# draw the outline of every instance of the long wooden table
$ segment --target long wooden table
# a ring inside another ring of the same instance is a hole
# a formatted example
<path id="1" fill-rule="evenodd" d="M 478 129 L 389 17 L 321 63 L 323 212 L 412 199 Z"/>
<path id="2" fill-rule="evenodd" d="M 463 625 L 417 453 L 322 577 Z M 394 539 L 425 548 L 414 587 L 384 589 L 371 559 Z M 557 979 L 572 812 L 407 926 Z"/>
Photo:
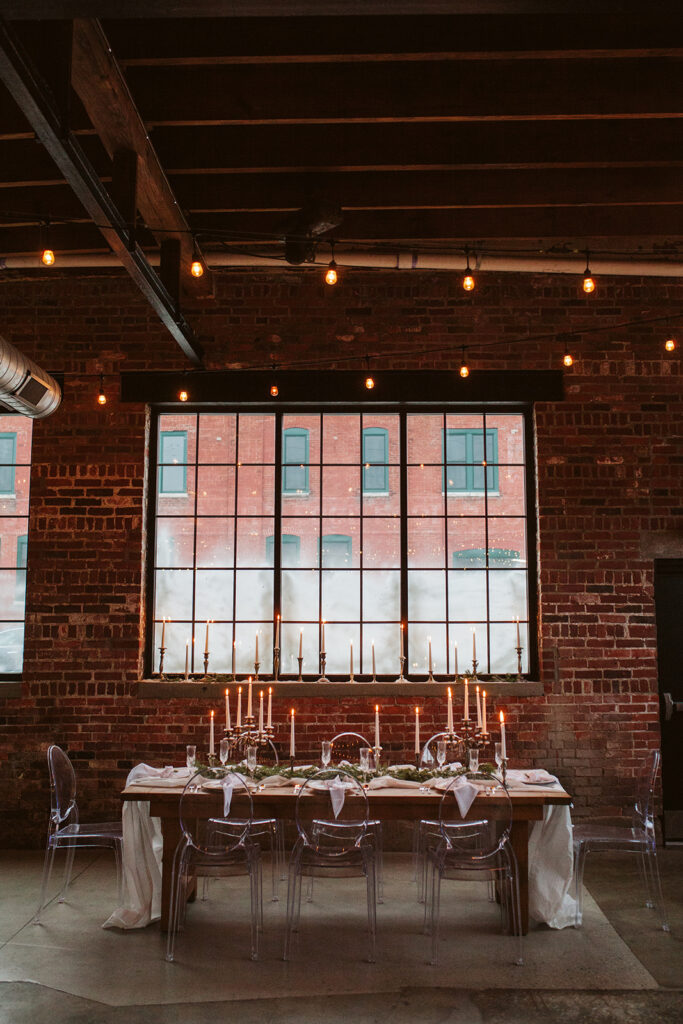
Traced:
<path id="1" fill-rule="evenodd" d="M 511 830 L 511 843 L 518 862 L 523 933 L 527 933 L 529 918 L 528 877 L 528 841 L 530 824 L 541 820 L 546 805 L 571 805 L 571 797 L 558 785 L 548 787 L 521 787 L 511 791 L 513 818 Z M 161 818 L 163 838 L 161 928 L 167 931 L 169 916 L 173 856 L 181 835 L 178 813 L 181 788 L 156 788 L 152 786 L 132 785 L 122 792 L 123 801 L 150 801 L 150 815 Z M 411 789 L 386 788 L 367 791 L 371 817 L 387 821 L 433 819 L 438 816 L 441 793 Z M 255 790 L 252 795 L 254 815 L 260 817 L 274 817 L 284 820 L 294 820 L 297 795 L 292 787 Z M 494 793 L 482 793 L 475 799 L 465 820 L 485 817 L 497 820 L 508 816 L 507 803 Z M 200 791 L 190 797 L 198 819 L 222 814 L 222 795 L 214 791 Z"/>

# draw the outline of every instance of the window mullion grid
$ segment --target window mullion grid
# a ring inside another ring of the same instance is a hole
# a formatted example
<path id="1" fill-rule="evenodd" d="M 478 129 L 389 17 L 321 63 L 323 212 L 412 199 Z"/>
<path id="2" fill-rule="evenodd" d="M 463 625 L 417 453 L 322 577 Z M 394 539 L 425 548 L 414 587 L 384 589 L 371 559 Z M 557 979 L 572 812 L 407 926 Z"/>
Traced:
<path id="1" fill-rule="evenodd" d="M 240 432 L 241 414 L 237 413 L 235 417 L 234 493 L 233 508 L 233 538 L 232 593 L 232 644 L 230 652 L 231 660 L 231 669 L 234 660 L 236 663 L 236 595 L 238 540 L 237 530 L 238 516 L 238 505 L 240 449 Z M 236 670 L 235 665 L 235 676 L 232 681 L 235 682 Z"/>
<path id="2" fill-rule="evenodd" d="M 450 634 L 449 625 L 450 617 L 449 610 L 450 606 L 449 597 L 450 590 L 449 583 L 448 548 L 448 498 L 446 448 L 447 450 L 447 416 L 444 412 L 443 427 L 443 435 L 444 439 L 443 450 L 444 459 L 443 474 L 444 483 L 443 492 L 443 533 L 444 555 L 445 617 L 445 631 L 446 653 L 445 672 L 449 675 L 450 661 Z"/>
<path id="3" fill-rule="evenodd" d="M 483 458 L 484 498 L 485 553 L 486 592 L 486 652 L 487 658 L 486 670 L 487 674 L 490 667 L 490 624 L 491 620 L 490 609 L 490 577 L 489 554 L 489 518 L 488 495 L 488 459 L 487 426 L 486 412 L 484 411 L 482 417 Z"/>
<path id="4" fill-rule="evenodd" d="M 318 519 L 319 529 L 318 552 L 318 597 L 319 601 L 318 622 L 318 651 L 322 651 L 322 621 L 323 617 L 322 608 L 323 559 L 323 492 L 324 470 L 324 428 L 325 418 L 322 412 L 319 416 L 319 464 L 318 468 L 319 474 L 319 504 Z M 322 665 L 319 655 L 318 675 L 322 673 Z M 310 447 L 309 449 L 309 464 L 310 462 Z"/>
<path id="5" fill-rule="evenodd" d="M 280 614 L 280 622 L 282 625 L 282 605 L 281 598 L 282 590 L 281 581 L 282 561 L 281 557 L 282 541 L 282 464 L 283 446 L 282 442 L 283 422 L 283 413 L 278 411 L 275 415 L 275 435 L 274 439 L 275 451 L 274 482 L 273 564 L 274 579 L 273 584 L 273 650 L 275 646 L 275 630 L 276 616 Z"/>
<path id="6" fill-rule="evenodd" d="M 193 553 L 192 574 L 193 582 L 192 593 L 191 648 L 192 666 L 191 671 L 195 673 L 195 648 L 196 644 L 195 635 L 196 613 L 197 569 L 197 546 L 198 486 L 198 469 L 199 413 L 194 414 L 195 428 L 194 459 L 194 492 L 193 515 Z"/>
<path id="7" fill-rule="evenodd" d="M 408 413 L 404 410 L 399 413 L 399 491 L 400 555 L 400 608 L 399 639 L 401 627 L 405 622 L 404 651 L 407 667 L 410 663 L 408 616 L 408 487 L 407 450 L 407 421 Z"/>

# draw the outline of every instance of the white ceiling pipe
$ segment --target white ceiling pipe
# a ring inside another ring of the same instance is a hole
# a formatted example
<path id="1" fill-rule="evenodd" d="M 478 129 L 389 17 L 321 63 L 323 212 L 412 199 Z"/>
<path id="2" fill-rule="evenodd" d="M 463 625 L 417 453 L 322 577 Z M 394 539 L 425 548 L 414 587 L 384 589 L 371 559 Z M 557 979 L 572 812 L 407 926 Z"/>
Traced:
<path id="1" fill-rule="evenodd" d="M 335 250 L 335 260 L 338 266 L 363 269 L 446 271 L 462 273 L 466 266 L 465 257 L 459 254 L 413 253 L 406 251 L 382 254 Z M 470 256 L 470 267 L 477 272 L 544 274 L 565 274 L 581 276 L 586 266 L 585 254 L 564 257 L 546 256 L 501 256 L 476 254 L 473 250 Z M 663 277 L 683 277 L 683 261 L 633 259 L 597 258 L 590 256 L 591 272 L 596 276 Z M 282 259 L 264 256 L 260 257 L 229 252 L 203 254 L 209 268 L 227 267 L 272 270 L 313 269 L 313 265 L 306 263 L 293 267 Z M 120 267 L 120 262 L 114 254 L 62 254 L 56 252 L 56 267 L 68 269 L 107 267 Z M 0 269 L 42 269 L 37 254 L 0 257 Z M 324 267 L 327 261 L 321 254 L 315 267 Z M 152 254 L 148 257 L 151 264 L 159 264 L 158 256 Z"/>

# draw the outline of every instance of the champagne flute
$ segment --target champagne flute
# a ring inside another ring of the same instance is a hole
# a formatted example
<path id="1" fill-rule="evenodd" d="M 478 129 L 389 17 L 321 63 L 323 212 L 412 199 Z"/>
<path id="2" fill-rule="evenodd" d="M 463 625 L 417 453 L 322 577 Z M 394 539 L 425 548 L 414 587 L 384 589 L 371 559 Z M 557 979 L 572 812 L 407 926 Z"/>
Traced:
<path id="1" fill-rule="evenodd" d="M 257 748 L 254 744 L 254 746 L 247 746 L 247 766 L 249 771 L 252 778 L 257 764 Z"/>
<path id="2" fill-rule="evenodd" d="M 494 746 L 494 754 L 495 762 L 498 768 L 499 772 L 501 771 L 503 758 L 502 757 L 502 742 L 497 742 Z"/>
<path id="3" fill-rule="evenodd" d="M 228 759 L 230 745 L 230 741 L 226 738 L 222 738 L 220 742 L 219 749 L 219 758 L 222 765 L 225 765 Z"/>
<path id="4" fill-rule="evenodd" d="M 471 748 L 469 751 L 469 771 L 473 773 L 477 773 L 479 768 L 479 750 L 476 748 Z"/>
<path id="5" fill-rule="evenodd" d="M 365 747 L 361 747 L 359 753 L 360 769 L 363 774 L 363 784 L 367 785 L 367 773 L 369 772 L 371 748 Z"/>
<path id="6" fill-rule="evenodd" d="M 196 745 L 186 745 L 186 765 L 188 769 L 192 771 L 195 769 L 196 759 Z"/>
<path id="7" fill-rule="evenodd" d="M 447 752 L 447 745 L 445 741 L 437 741 L 437 762 L 440 768 L 443 768 L 446 760 Z"/>
<path id="8" fill-rule="evenodd" d="M 332 745 L 330 741 L 322 741 L 321 754 L 321 760 L 322 764 L 325 768 L 329 765 L 331 761 L 332 751 Z"/>

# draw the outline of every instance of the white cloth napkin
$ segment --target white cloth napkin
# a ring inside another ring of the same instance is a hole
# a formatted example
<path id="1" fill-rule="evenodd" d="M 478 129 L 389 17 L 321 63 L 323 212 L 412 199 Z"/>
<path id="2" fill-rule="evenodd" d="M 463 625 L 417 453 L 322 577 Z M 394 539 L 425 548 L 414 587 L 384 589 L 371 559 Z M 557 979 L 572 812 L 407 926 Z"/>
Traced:
<path id="1" fill-rule="evenodd" d="M 554 785 L 558 781 L 556 777 L 552 775 L 543 769 L 516 770 L 512 769 L 507 772 L 507 779 L 511 782 L 515 783 L 545 785 Z"/>
<path id="2" fill-rule="evenodd" d="M 230 813 L 231 799 L 232 801 L 233 785 L 232 780 L 227 776 L 222 779 L 223 801 L 223 815 L 226 819 Z"/>
<path id="3" fill-rule="evenodd" d="M 191 770 L 184 768 L 175 768 L 169 765 L 162 768 L 155 768 L 146 764 L 139 764 L 129 774 L 126 785 L 153 785 L 157 787 L 172 787 L 184 785 L 191 774 Z"/>
<path id="4" fill-rule="evenodd" d="M 333 811 L 335 819 L 337 819 L 345 801 L 345 788 L 341 779 L 338 775 L 335 779 L 331 780 L 329 787 L 330 797 Z"/>
<path id="5" fill-rule="evenodd" d="M 479 791 L 477 786 L 463 777 L 457 777 L 450 790 L 457 802 L 462 817 L 465 818 Z"/>
<path id="6" fill-rule="evenodd" d="M 414 781 L 402 780 L 389 775 L 385 775 L 371 779 L 368 785 L 369 790 L 388 788 L 411 789 L 421 789 L 422 783 Z"/>

